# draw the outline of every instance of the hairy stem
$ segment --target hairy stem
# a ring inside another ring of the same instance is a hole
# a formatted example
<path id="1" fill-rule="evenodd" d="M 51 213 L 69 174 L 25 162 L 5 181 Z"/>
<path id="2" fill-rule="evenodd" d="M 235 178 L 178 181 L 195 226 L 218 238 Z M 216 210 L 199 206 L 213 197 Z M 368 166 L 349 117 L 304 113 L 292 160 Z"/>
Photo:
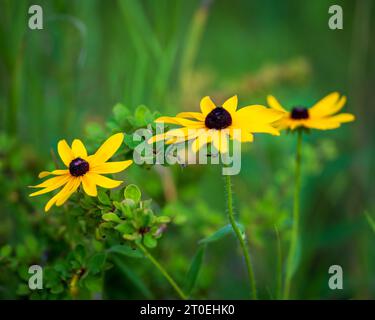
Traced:
<path id="1" fill-rule="evenodd" d="M 245 261 L 249 279 L 249 283 L 251 290 L 251 295 L 253 299 L 257 299 L 257 294 L 255 280 L 253 271 L 251 261 L 250 255 L 243 235 L 242 235 L 240 230 L 235 220 L 233 210 L 233 204 L 232 189 L 231 176 L 226 174 L 227 203 L 228 205 L 228 217 L 231 225 L 240 244 L 243 254 Z"/>
<path id="2" fill-rule="evenodd" d="M 288 255 L 287 259 L 285 284 L 283 296 L 284 299 L 288 299 L 290 294 L 290 290 L 291 282 L 295 269 L 294 263 L 295 261 L 298 241 L 299 239 L 299 222 L 300 216 L 299 212 L 300 202 L 301 172 L 301 161 L 302 139 L 302 132 L 303 131 L 299 130 L 297 140 L 296 158 L 295 175 L 294 197 L 293 208 L 293 219 L 292 236 Z"/>

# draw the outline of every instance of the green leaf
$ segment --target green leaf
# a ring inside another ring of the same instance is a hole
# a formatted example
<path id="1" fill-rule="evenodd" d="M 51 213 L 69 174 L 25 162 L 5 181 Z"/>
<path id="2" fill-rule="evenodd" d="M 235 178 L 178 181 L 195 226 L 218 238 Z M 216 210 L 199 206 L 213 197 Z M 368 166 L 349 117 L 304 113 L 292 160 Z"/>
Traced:
<path id="1" fill-rule="evenodd" d="M 114 213 L 107 213 L 103 215 L 102 214 L 102 219 L 106 221 L 110 221 L 120 223 L 122 223 L 122 221 L 119 217 L 119 216 Z"/>
<path id="2" fill-rule="evenodd" d="M 0 252 L 0 256 L 3 257 L 7 257 L 11 254 L 12 250 L 12 247 L 9 245 L 3 245 L 5 246 L 1 247 Z"/>
<path id="3" fill-rule="evenodd" d="M 106 261 L 106 254 L 104 253 L 96 253 L 89 259 L 88 266 L 89 270 L 94 274 L 98 273 L 102 271 Z"/>
<path id="4" fill-rule="evenodd" d="M 83 262 L 85 259 L 86 255 L 86 251 L 85 247 L 81 244 L 79 244 L 75 247 L 74 252 L 74 256 L 77 261 L 81 264 L 83 264 Z"/>
<path id="5" fill-rule="evenodd" d="M 84 279 L 83 282 L 86 288 L 93 292 L 101 292 L 102 290 L 103 285 L 103 281 L 102 277 L 88 277 Z"/>
<path id="6" fill-rule="evenodd" d="M 370 226 L 374 233 L 375 233 L 375 221 L 370 215 L 366 210 L 365 215 Z"/>
<path id="7" fill-rule="evenodd" d="M 111 206 L 112 204 L 110 199 L 106 192 L 103 191 L 99 191 L 98 194 L 98 198 L 99 200 L 102 204 Z"/>
<path id="8" fill-rule="evenodd" d="M 143 139 L 141 140 L 134 139 L 132 134 L 126 134 L 124 140 L 125 144 L 131 149 L 135 149 L 139 144 L 143 142 Z"/>
<path id="9" fill-rule="evenodd" d="M 157 241 L 152 235 L 148 233 L 144 236 L 143 241 L 144 245 L 149 248 L 153 248 L 156 247 L 157 243 Z"/>
<path id="10" fill-rule="evenodd" d="M 113 260 L 115 264 L 116 264 L 118 268 L 133 284 L 144 296 L 147 299 L 154 299 L 154 297 L 152 293 L 148 288 L 140 277 L 129 267 L 119 258 L 114 256 Z"/>
<path id="11" fill-rule="evenodd" d="M 130 223 L 126 222 L 124 223 L 122 223 L 116 226 L 115 229 L 119 231 L 120 233 L 125 234 L 133 233 L 135 230 L 133 226 Z"/>
<path id="12" fill-rule="evenodd" d="M 113 111 L 114 117 L 117 122 L 122 123 L 127 119 L 130 113 L 130 112 L 123 104 L 119 103 L 118 103 L 114 106 Z"/>
<path id="13" fill-rule="evenodd" d="M 129 184 L 125 189 L 124 193 L 125 199 L 129 199 L 135 201 L 133 202 L 137 203 L 140 201 L 141 197 L 141 192 L 139 188 L 134 184 Z"/>
<path id="14" fill-rule="evenodd" d="M 215 242 L 228 235 L 229 234 L 234 233 L 232 226 L 229 224 L 221 228 L 212 234 L 205 238 L 200 240 L 198 243 L 200 244 L 204 244 L 208 243 Z M 240 229 L 242 233 L 244 232 L 244 228 L 241 224 L 237 223 L 237 225 Z"/>
<path id="15" fill-rule="evenodd" d="M 161 217 L 157 217 L 156 220 L 157 223 L 169 223 L 171 220 L 171 218 L 167 216 L 159 216 Z"/>
<path id="16" fill-rule="evenodd" d="M 142 252 L 138 250 L 134 249 L 127 245 L 115 245 L 108 249 L 108 252 L 113 253 L 115 253 L 130 257 L 135 258 L 143 258 L 144 256 Z"/>
<path id="17" fill-rule="evenodd" d="M 186 277 L 185 286 L 187 295 L 190 296 L 191 293 L 194 288 L 195 285 L 201 268 L 202 267 L 205 251 L 206 245 L 201 245 L 203 246 L 199 246 L 198 250 L 194 256 L 188 272 Z"/>
<path id="18" fill-rule="evenodd" d="M 136 109 L 134 115 L 137 127 L 138 126 L 143 126 L 147 125 L 148 122 L 150 122 L 152 121 L 152 117 L 150 121 L 151 113 L 149 109 L 145 106 L 143 105 L 139 105 Z"/>

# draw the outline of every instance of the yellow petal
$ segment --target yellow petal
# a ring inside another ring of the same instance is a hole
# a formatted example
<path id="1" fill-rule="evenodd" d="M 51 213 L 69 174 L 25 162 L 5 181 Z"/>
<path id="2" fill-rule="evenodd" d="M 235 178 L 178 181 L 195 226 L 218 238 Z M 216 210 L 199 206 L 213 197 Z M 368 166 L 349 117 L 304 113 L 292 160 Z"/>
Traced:
<path id="1" fill-rule="evenodd" d="M 52 178 L 44 182 L 49 183 L 44 185 L 46 186 L 42 188 L 45 188 L 28 195 L 31 197 L 36 196 L 50 192 L 60 187 L 70 181 L 72 178 L 72 177 L 68 175 L 66 176 Z M 39 187 L 45 183 L 43 183 L 34 187 Z M 53 183 L 49 180 L 53 180 L 54 179 L 58 179 L 53 181 Z"/>
<path id="2" fill-rule="evenodd" d="M 205 121 L 205 117 L 202 113 L 198 112 L 181 112 L 176 115 L 176 117 L 184 118 L 188 118 L 195 119 L 201 121 Z"/>
<path id="3" fill-rule="evenodd" d="M 278 120 L 283 117 L 283 113 L 279 111 L 273 110 L 260 105 L 252 105 L 254 106 L 249 106 L 242 108 L 236 112 L 234 117 L 232 117 L 232 127 L 238 127 L 246 129 L 249 123 L 260 123 L 265 124 L 274 122 Z"/>
<path id="4" fill-rule="evenodd" d="M 55 170 L 51 171 L 44 171 L 40 172 L 38 176 L 39 178 L 43 178 L 50 175 L 63 175 L 69 173 L 69 170 Z"/>
<path id="5" fill-rule="evenodd" d="M 255 123 L 250 123 L 249 122 L 248 127 L 249 132 L 254 133 L 268 133 L 272 135 L 279 136 L 280 134 L 280 132 L 274 127 L 269 124 Z"/>
<path id="6" fill-rule="evenodd" d="M 272 95 L 268 95 L 267 98 L 267 102 L 270 107 L 276 110 L 283 112 L 287 112 L 281 105 L 277 99 L 273 96 Z"/>
<path id="7" fill-rule="evenodd" d="M 286 113 L 284 117 L 277 121 L 271 124 L 278 130 L 283 130 L 290 127 L 290 114 L 288 113 Z"/>
<path id="8" fill-rule="evenodd" d="M 150 138 L 147 142 L 150 144 L 161 140 L 168 139 L 175 137 L 183 137 L 183 138 L 195 132 L 195 129 L 191 129 L 187 127 L 182 128 L 174 129 L 168 131 L 168 132 L 160 134 L 158 134 Z"/>
<path id="9" fill-rule="evenodd" d="M 105 162 L 113 156 L 120 147 L 122 143 L 124 138 L 124 134 L 122 133 L 118 133 L 113 135 L 104 142 L 93 156 L 93 158 L 89 157 L 90 161 L 90 165 L 100 164 Z"/>
<path id="10" fill-rule="evenodd" d="M 216 108 L 216 106 L 213 102 L 209 96 L 205 96 L 205 97 L 201 99 L 200 104 L 200 108 L 204 116 L 208 116 L 206 115 L 212 111 L 212 110 Z"/>
<path id="11" fill-rule="evenodd" d="M 234 114 L 236 111 L 238 104 L 238 99 L 237 95 L 235 95 L 225 101 L 223 104 L 223 108 L 227 110 L 230 114 Z"/>
<path id="12" fill-rule="evenodd" d="M 101 174 L 105 174 L 121 172 L 131 165 L 134 162 L 131 160 L 125 160 L 127 161 L 113 162 L 107 162 L 103 164 L 99 164 L 99 165 L 93 167 L 92 170 L 90 167 L 90 172 L 98 173 Z"/>
<path id="13" fill-rule="evenodd" d="M 194 140 L 191 146 L 192 150 L 194 153 L 198 152 L 201 148 L 203 146 L 211 142 L 212 138 L 212 137 L 208 132 L 200 135 Z"/>
<path id="14" fill-rule="evenodd" d="M 80 179 L 76 178 L 72 181 L 70 188 L 64 193 L 60 195 L 56 202 L 56 206 L 60 206 L 64 204 L 71 195 L 76 191 L 80 184 Z"/>
<path id="15" fill-rule="evenodd" d="M 218 152 L 221 152 L 220 143 L 220 139 L 219 135 L 214 135 L 212 138 L 212 143 L 214 147 L 215 147 Z"/>
<path id="16" fill-rule="evenodd" d="M 204 127 L 204 122 L 200 121 L 195 121 L 182 118 L 174 117 L 160 117 L 154 121 L 157 123 L 162 123 L 175 124 L 187 127 L 197 128 L 201 128 Z"/>
<path id="17" fill-rule="evenodd" d="M 92 178 L 90 174 L 87 174 L 81 177 L 81 179 L 83 188 L 86 194 L 90 196 L 97 196 L 97 190 L 95 182 L 94 184 L 94 179 Z"/>
<path id="18" fill-rule="evenodd" d="M 218 151 L 222 153 L 227 153 L 228 151 L 228 138 L 229 130 L 228 132 L 227 130 L 228 134 L 224 133 L 225 132 L 220 132 L 218 141 L 219 145 Z M 215 139 L 214 141 L 214 146 L 215 144 Z"/>
<path id="19" fill-rule="evenodd" d="M 230 130 L 230 135 L 232 139 L 242 142 L 253 142 L 254 138 L 252 134 L 244 129 L 235 128 Z"/>
<path id="20" fill-rule="evenodd" d="M 70 162 L 74 159 L 74 155 L 72 151 L 66 141 L 67 140 L 60 140 L 58 144 L 58 152 L 61 159 L 66 166 L 69 167 Z"/>
<path id="21" fill-rule="evenodd" d="M 93 180 L 95 184 L 105 188 L 114 188 L 118 186 L 123 182 L 121 181 L 117 181 L 95 173 L 88 173 Z"/>
<path id="22" fill-rule="evenodd" d="M 72 178 L 57 194 L 48 201 L 45 207 L 45 211 L 47 212 L 60 198 L 61 197 L 65 197 L 72 189 L 77 182 L 78 178 Z"/>
<path id="23" fill-rule="evenodd" d="M 147 143 L 150 144 L 166 139 L 166 134 L 164 133 L 155 135 L 152 137 L 148 139 Z"/>
<path id="24" fill-rule="evenodd" d="M 335 129 L 339 127 L 340 125 L 340 123 L 335 121 L 331 121 L 330 119 L 310 119 L 305 121 L 304 126 L 309 128 L 323 130 Z"/>
<path id="25" fill-rule="evenodd" d="M 87 157 L 87 153 L 86 149 L 81 140 L 77 139 L 75 139 L 72 144 L 72 151 L 74 155 L 75 159 L 76 158 L 80 157 L 78 158 L 86 159 Z"/>
<path id="26" fill-rule="evenodd" d="M 319 101 L 312 107 L 309 109 L 309 113 L 310 117 L 322 117 L 325 115 L 330 114 L 330 110 L 335 106 L 338 101 L 339 97 L 339 93 L 337 92 L 333 92 L 325 97 Z"/>
<path id="27" fill-rule="evenodd" d="M 342 123 L 351 122 L 355 120 L 355 116 L 351 114 L 347 113 L 343 113 L 339 114 L 328 118 L 332 121 L 334 121 Z"/>

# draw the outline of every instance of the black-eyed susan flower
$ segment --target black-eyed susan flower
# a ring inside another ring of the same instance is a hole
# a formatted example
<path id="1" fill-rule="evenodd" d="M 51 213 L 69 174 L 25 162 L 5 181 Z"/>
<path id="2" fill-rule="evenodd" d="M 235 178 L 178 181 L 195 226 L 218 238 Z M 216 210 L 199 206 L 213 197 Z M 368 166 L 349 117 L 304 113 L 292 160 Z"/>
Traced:
<path id="1" fill-rule="evenodd" d="M 268 133 L 274 135 L 279 135 L 279 131 L 272 126 L 272 123 L 281 118 L 282 114 L 278 112 L 260 105 L 255 105 L 247 106 L 237 110 L 238 100 L 237 96 L 235 95 L 224 102 L 222 106 L 216 106 L 209 96 L 204 97 L 200 103 L 201 112 L 182 112 L 173 117 L 160 117 L 154 121 L 158 123 L 174 124 L 182 127 L 170 130 L 166 133 L 158 134 L 149 139 L 148 142 L 151 143 L 162 140 L 166 140 L 167 144 L 172 143 L 193 140 L 192 145 L 193 152 L 197 152 L 200 148 L 208 143 L 212 143 L 219 152 L 224 153 L 228 152 L 228 138 L 237 140 L 241 142 L 252 142 L 254 138 L 252 133 Z"/>
<path id="2" fill-rule="evenodd" d="M 310 108 L 302 106 L 296 106 L 292 108 L 290 112 L 289 112 L 280 104 L 276 98 L 270 95 L 267 98 L 268 105 L 275 110 L 280 112 L 284 115 L 280 120 L 275 123 L 275 127 L 280 130 L 285 129 L 293 130 L 300 127 L 323 130 L 334 129 L 339 127 L 343 123 L 354 121 L 355 119 L 354 115 L 347 113 L 336 114 L 342 109 L 346 102 L 346 97 L 344 96 L 340 97 L 339 93 L 333 92 L 322 99 Z"/>
<path id="3" fill-rule="evenodd" d="M 97 196 L 97 186 L 105 188 L 114 188 L 120 185 L 122 181 L 114 180 L 104 176 L 102 174 L 116 173 L 124 170 L 132 164 L 132 160 L 113 162 L 106 162 L 112 157 L 122 144 L 124 136 L 121 132 L 113 135 L 105 141 L 93 155 L 88 155 L 85 147 L 80 140 L 75 139 L 70 147 L 65 140 L 60 140 L 58 144 L 58 152 L 61 159 L 67 168 L 62 170 L 44 171 L 39 174 L 39 178 L 43 178 L 52 175 L 56 176 L 32 187 L 42 189 L 29 195 L 35 196 L 47 193 L 62 187 L 64 187 L 48 201 L 45 207 L 46 212 L 54 205 L 61 206 L 77 189 L 81 184 L 84 192 L 90 196 Z"/>

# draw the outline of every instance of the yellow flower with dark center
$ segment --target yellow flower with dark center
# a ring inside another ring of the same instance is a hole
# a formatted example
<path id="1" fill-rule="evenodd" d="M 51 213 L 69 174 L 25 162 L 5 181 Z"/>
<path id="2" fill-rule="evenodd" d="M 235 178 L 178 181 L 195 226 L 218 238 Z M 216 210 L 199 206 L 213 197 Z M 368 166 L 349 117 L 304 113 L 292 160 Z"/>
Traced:
<path id="1" fill-rule="evenodd" d="M 224 102 L 222 106 L 216 106 L 210 97 L 206 96 L 201 100 L 200 105 L 201 112 L 182 112 L 173 117 L 161 117 L 155 120 L 155 122 L 179 125 L 182 127 L 168 131 L 168 132 L 156 135 L 149 139 L 148 144 L 165 139 L 167 144 L 186 141 L 193 140 L 192 147 L 193 152 L 197 152 L 204 145 L 211 143 L 219 152 L 224 153 L 228 152 L 228 138 L 243 142 L 252 142 L 254 138 L 252 133 L 268 133 L 274 135 L 279 135 L 279 131 L 272 126 L 272 123 L 281 118 L 282 114 L 278 112 L 260 105 L 255 105 L 247 106 L 237 110 L 238 100 L 237 96 L 235 95 Z"/>
<path id="2" fill-rule="evenodd" d="M 269 95 L 267 98 L 268 105 L 275 110 L 280 112 L 283 116 L 280 120 L 275 123 L 275 127 L 280 130 L 287 129 L 293 130 L 299 127 L 302 127 L 314 129 L 325 130 L 338 128 L 343 123 L 354 121 L 355 119 L 354 115 L 347 113 L 335 114 L 342 109 L 346 102 L 346 97 L 344 96 L 340 97 L 339 93 L 335 92 L 328 95 L 309 108 L 302 106 L 294 106 L 290 112 L 286 111 L 274 96 Z"/>
<path id="3" fill-rule="evenodd" d="M 61 159 L 67 168 L 63 170 L 44 171 L 39 174 L 39 179 L 51 175 L 55 176 L 31 188 L 43 188 L 40 190 L 29 195 L 36 196 L 50 192 L 64 186 L 60 191 L 49 200 L 45 207 L 46 212 L 54 205 L 61 206 L 77 189 L 82 184 L 83 190 L 90 196 L 97 196 L 97 186 L 108 188 L 114 188 L 120 185 L 122 181 L 114 180 L 104 176 L 102 174 L 116 173 L 124 170 L 134 162 L 130 160 L 115 162 L 106 162 L 112 157 L 122 144 L 124 136 L 121 132 L 113 135 L 105 141 L 94 155 L 88 155 L 85 147 L 81 141 L 77 139 L 73 140 L 71 148 L 65 140 L 60 140 L 58 144 L 58 152 Z"/>

